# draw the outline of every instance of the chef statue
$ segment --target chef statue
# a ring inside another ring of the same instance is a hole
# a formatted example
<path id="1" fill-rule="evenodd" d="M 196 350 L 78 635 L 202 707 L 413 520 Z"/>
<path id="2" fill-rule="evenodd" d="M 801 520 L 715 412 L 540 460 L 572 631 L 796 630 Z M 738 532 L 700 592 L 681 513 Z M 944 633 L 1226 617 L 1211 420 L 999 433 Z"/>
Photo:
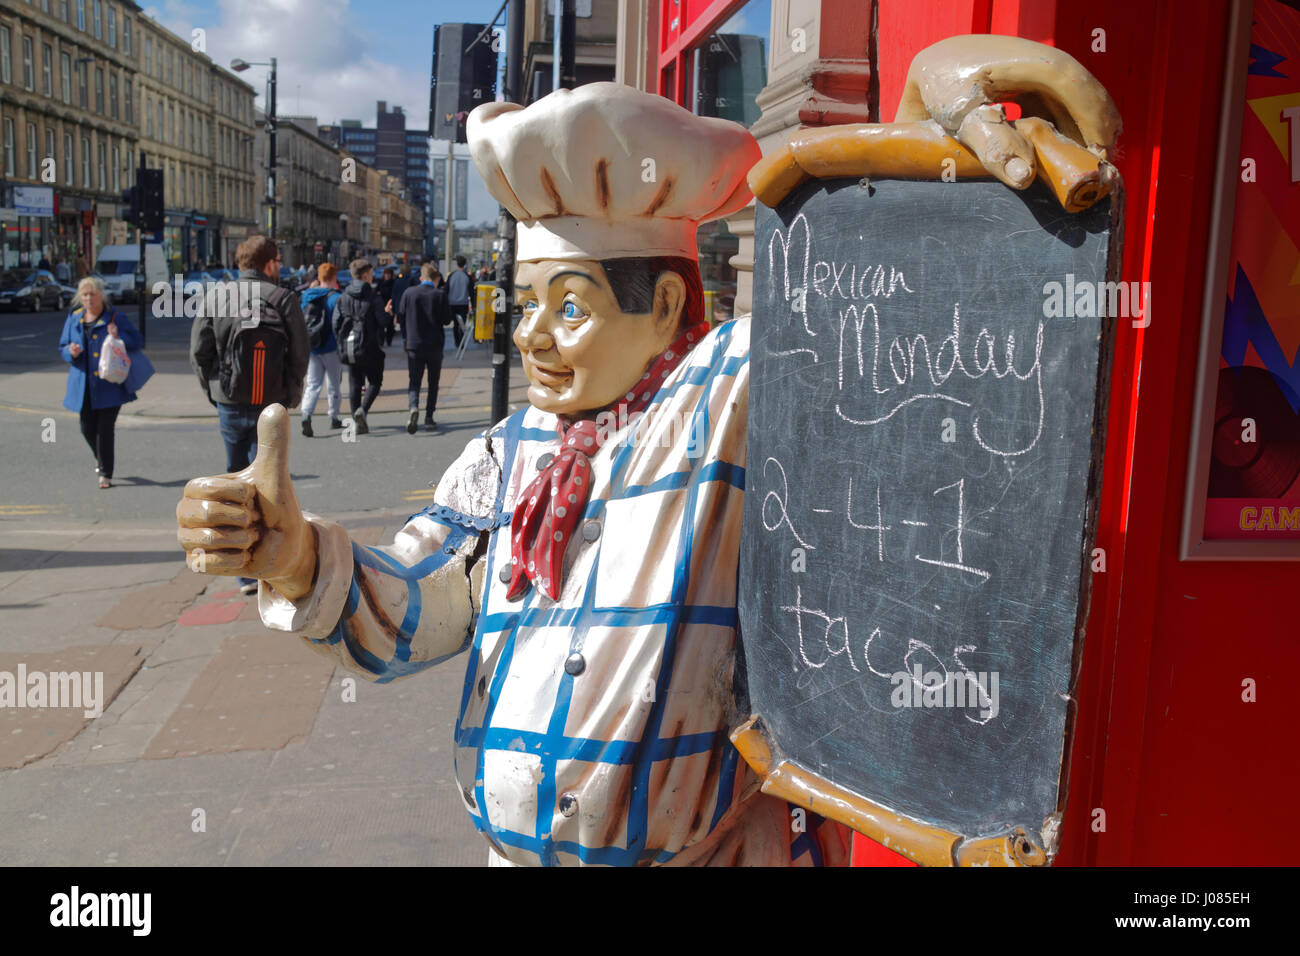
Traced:
<path id="1" fill-rule="evenodd" d="M 361 546 L 337 524 L 300 511 L 288 474 L 288 422 L 279 405 L 262 412 L 256 462 L 241 474 L 191 480 L 178 510 L 180 540 L 198 571 L 258 577 L 261 618 L 269 628 L 295 632 L 346 667 L 381 684 L 464 654 L 467 668 L 455 732 L 455 770 L 464 807 L 490 845 L 493 864 L 815 865 L 847 862 L 848 831 L 764 794 L 727 736 L 745 718 L 734 702 L 738 549 L 744 493 L 749 340 L 748 316 L 709 329 L 696 255 L 698 224 L 739 211 L 752 198 L 744 177 L 761 155 L 752 135 L 736 123 L 694 115 L 663 98 L 607 82 L 553 92 L 532 105 L 484 104 L 467 121 L 472 159 L 491 193 L 519 220 L 515 291 L 523 312 L 514 335 L 529 383 L 528 406 L 471 441 L 437 483 L 433 506 L 411 517 L 387 547 Z M 988 68 L 977 81 L 936 83 L 937 70 L 908 86 L 913 99 L 954 127 L 994 175 L 1019 188 L 1032 180 L 1033 153 L 998 116 L 967 117 L 999 93 L 996 78 L 1038 61 L 977 37 L 976 46 L 959 51 L 950 69 Z"/>

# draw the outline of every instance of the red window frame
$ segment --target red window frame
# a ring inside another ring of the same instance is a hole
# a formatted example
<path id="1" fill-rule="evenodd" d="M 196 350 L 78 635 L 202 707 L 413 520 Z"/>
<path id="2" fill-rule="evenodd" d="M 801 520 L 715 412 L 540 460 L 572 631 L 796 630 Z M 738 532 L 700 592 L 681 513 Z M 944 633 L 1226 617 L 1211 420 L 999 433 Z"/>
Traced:
<path id="1" fill-rule="evenodd" d="M 747 0 L 660 0 L 659 51 L 656 67 L 656 92 L 689 109 L 688 99 L 691 93 L 688 82 L 689 52 L 747 2 Z"/>

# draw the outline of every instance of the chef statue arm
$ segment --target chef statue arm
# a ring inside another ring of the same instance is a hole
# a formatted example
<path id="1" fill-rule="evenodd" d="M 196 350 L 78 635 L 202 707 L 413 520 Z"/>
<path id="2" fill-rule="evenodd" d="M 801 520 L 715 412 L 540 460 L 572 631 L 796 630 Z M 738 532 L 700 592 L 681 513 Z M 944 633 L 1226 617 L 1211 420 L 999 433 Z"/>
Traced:
<path id="1" fill-rule="evenodd" d="M 267 628 L 299 633 L 314 649 L 331 656 L 347 669 L 371 681 L 385 682 L 422 671 L 464 651 L 471 643 L 482 587 L 483 564 L 479 559 L 486 549 L 486 533 L 451 527 L 421 515 L 413 516 L 388 545 L 373 547 L 354 542 L 340 525 L 311 515 L 304 516 L 319 540 L 317 574 L 311 592 L 292 602 L 264 582 L 259 589 L 259 611 Z"/>
<path id="2" fill-rule="evenodd" d="M 1067 211 L 1078 212 L 1110 193 L 1119 178 L 1109 161 L 1122 124 L 1117 109 L 1103 86 L 1069 53 L 1024 38 L 990 35 L 965 35 L 945 39 L 919 52 L 911 64 L 894 123 L 841 125 L 797 132 L 785 147 L 764 157 L 748 174 L 750 187 L 761 202 L 774 207 L 792 190 L 809 179 L 849 176 L 934 180 L 996 178 L 1015 189 L 1025 189 L 1037 180 L 1046 184 Z M 1023 117 L 1010 122 L 999 103 L 1016 102 Z"/>
<path id="3" fill-rule="evenodd" d="M 475 529 L 472 521 L 459 525 L 423 513 L 412 517 L 387 547 L 369 547 L 354 542 L 340 525 L 300 511 L 288 469 L 289 423 L 284 407 L 274 404 L 263 411 L 258 424 L 258 458 L 246 469 L 235 474 L 193 479 L 187 486 L 178 510 L 179 540 L 192 570 L 213 574 L 238 574 L 259 579 L 259 610 L 266 627 L 300 634 L 315 647 L 366 678 L 381 682 L 415 673 L 467 648 L 477 616 L 487 534 Z M 457 488 L 455 464 L 444 479 L 449 489 Z"/>

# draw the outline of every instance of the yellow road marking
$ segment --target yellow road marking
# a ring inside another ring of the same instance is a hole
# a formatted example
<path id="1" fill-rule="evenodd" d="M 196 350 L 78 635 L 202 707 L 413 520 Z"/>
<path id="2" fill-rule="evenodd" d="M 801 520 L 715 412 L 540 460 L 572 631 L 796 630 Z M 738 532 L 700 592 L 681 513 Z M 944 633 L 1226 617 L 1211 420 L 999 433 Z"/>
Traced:
<path id="1" fill-rule="evenodd" d="M 62 506 L 28 505 L 0 505 L 0 515 L 34 515 L 54 513 L 61 510 Z"/>

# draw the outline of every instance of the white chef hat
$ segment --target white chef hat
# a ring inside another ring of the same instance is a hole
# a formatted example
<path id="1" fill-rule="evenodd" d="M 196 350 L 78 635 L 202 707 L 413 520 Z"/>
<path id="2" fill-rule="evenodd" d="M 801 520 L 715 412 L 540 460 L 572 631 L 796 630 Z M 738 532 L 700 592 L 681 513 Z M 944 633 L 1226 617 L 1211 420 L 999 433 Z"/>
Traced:
<path id="1" fill-rule="evenodd" d="M 699 223 L 725 216 L 745 206 L 752 197 L 744 176 L 761 155 L 752 134 L 732 121 L 697 116 L 666 99 L 622 84 L 603 82 L 555 91 L 527 107 L 500 101 L 481 105 L 468 117 L 467 136 L 473 161 L 492 195 L 519 220 L 517 260 L 697 256 L 696 231 Z"/>

